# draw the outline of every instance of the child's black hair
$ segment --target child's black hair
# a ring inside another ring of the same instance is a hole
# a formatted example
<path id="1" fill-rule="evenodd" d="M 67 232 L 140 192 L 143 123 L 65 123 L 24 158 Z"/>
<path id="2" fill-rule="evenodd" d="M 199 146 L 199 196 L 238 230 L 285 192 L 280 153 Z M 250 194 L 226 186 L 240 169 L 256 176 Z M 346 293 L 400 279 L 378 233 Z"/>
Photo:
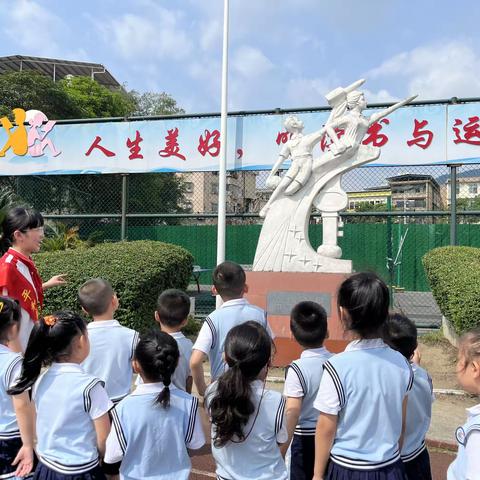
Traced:
<path id="1" fill-rule="evenodd" d="M 44 226 L 44 220 L 40 212 L 31 208 L 21 207 L 14 207 L 8 211 L 1 225 L 2 231 L 0 246 L 1 253 L 5 253 L 13 244 L 14 236 L 14 232 L 18 230 L 24 233 L 30 229 L 38 228 Z"/>
<path id="2" fill-rule="evenodd" d="M 0 296 L 0 343 L 6 342 L 8 339 L 8 331 L 11 326 L 15 324 L 20 325 L 21 313 L 21 309 L 18 301 L 8 297 Z"/>
<path id="3" fill-rule="evenodd" d="M 170 335 L 157 329 L 155 329 L 141 336 L 135 350 L 134 357 L 139 364 L 146 379 L 151 382 L 162 382 L 164 387 L 157 397 L 156 403 L 168 408 L 170 401 L 170 392 L 169 387 L 171 383 L 171 379 L 177 366 L 179 357 L 179 351 L 177 343 L 174 338 Z"/>
<path id="4" fill-rule="evenodd" d="M 345 329 L 354 331 L 364 338 L 375 336 L 383 337 L 383 328 L 389 313 L 389 293 L 388 288 L 383 280 L 374 273 L 366 272 L 362 272 L 353 275 L 346 279 L 339 288 L 337 300 L 338 307 L 343 307 L 346 311 L 347 315 L 343 316 Z"/>
<path id="5" fill-rule="evenodd" d="M 241 297 L 245 287 L 246 279 L 245 271 L 239 264 L 229 261 L 225 261 L 217 266 L 214 271 L 212 277 L 213 283 L 219 295 L 223 298 L 237 298 Z"/>
<path id="6" fill-rule="evenodd" d="M 216 389 L 213 393 L 209 408 L 212 423 L 215 427 L 215 436 L 213 440 L 216 447 L 221 447 L 233 438 L 237 441 L 243 441 L 245 437 L 244 428 L 255 409 L 251 396 L 251 382 L 255 380 L 263 368 L 269 364 L 271 356 L 272 344 L 271 339 L 264 327 L 253 321 L 249 321 L 231 329 L 225 339 L 225 359 L 229 368 L 218 380 Z"/>
<path id="7" fill-rule="evenodd" d="M 190 299 L 186 293 L 177 289 L 169 289 L 162 292 L 159 296 L 157 302 L 157 312 L 161 323 L 169 327 L 176 327 L 182 324 L 188 317 L 190 310 Z"/>
<path id="8" fill-rule="evenodd" d="M 309 301 L 302 301 L 293 307 L 290 316 L 290 327 L 294 337 L 299 344 L 306 348 L 317 348 L 322 346 L 327 334 L 327 315 L 325 310 L 322 306 L 315 302 Z"/>
<path id="9" fill-rule="evenodd" d="M 405 316 L 398 313 L 391 313 L 389 316 L 385 325 L 385 333 L 384 340 L 390 347 L 398 351 L 408 359 L 410 360 L 413 355 L 418 344 L 417 341 L 417 329 L 415 323 Z"/>
<path id="10" fill-rule="evenodd" d="M 30 336 L 23 360 L 21 374 L 19 380 L 15 386 L 8 391 L 9 396 L 21 393 L 33 385 L 40 374 L 42 366 L 48 366 L 53 362 L 57 362 L 71 355 L 72 343 L 75 337 L 86 333 L 86 321 L 79 315 L 73 312 L 67 311 L 62 311 L 41 318 L 36 322 Z"/>
<path id="11" fill-rule="evenodd" d="M 87 313 L 92 316 L 96 316 L 104 314 L 110 306 L 113 297 L 115 293 L 110 283 L 104 279 L 98 278 L 94 278 L 86 281 L 78 290 L 78 299 L 80 304 Z"/>

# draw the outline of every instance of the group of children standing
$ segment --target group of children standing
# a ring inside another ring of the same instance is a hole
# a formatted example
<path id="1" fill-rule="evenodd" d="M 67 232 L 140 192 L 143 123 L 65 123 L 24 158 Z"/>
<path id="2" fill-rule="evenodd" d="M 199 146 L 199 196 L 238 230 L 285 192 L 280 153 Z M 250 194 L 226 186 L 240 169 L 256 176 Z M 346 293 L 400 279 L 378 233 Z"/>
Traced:
<path id="1" fill-rule="evenodd" d="M 430 423 L 433 389 L 429 375 L 414 361 L 417 344 L 416 326 L 404 316 L 389 314 L 389 292 L 384 282 L 372 273 L 356 273 L 342 283 L 337 296 L 340 318 L 351 340 L 344 352 L 333 356 L 323 345 L 328 336 L 326 311 L 315 302 L 300 302 L 291 312 L 291 332 L 304 350 L 300 358 L 288 366 L 283 395 L 265 387 L 274 347 L 265 312 L 242 297 L 247 290 L 245 271 L 236 263 L 224 262 L 213 273 L 214 293 L 221 296 L 224 304 L 207 317 L 194 344 L 181 333 L 190 312 L 189 297 L 177 289 L 160 293 L 154 317 L 160 327 L 139 336 L 135 331 L 122 326 L 113 318 L 119 302 L 110 284 L 102 279 L 88 280 L 78 291 L 79 306 L 94 320 L 87 324 L 80 314 L 64 311 L 34 319 L 25 313 L 25 304 L 6 296 L 0 263 L 0 287 L 4 288 L 0 303 L 0 478 L 22 478 L 34 471 L 35 480 L 77 480 L 118 479 L 189 479 L 191 467 L 190 454 L 203 446 L 209 434 L 218 480 L 303 480 L 380 480 L 431 479 L 430 462 L 424 439 Z M 480 445 L 480 406 L 470 409 L 467 424 L 457 430 L 458 457 L 449 469 L 448 480 L 480 479 L 478 452 Z M 459 349 L 458 378 L 463 387 L 471 393 L 480 394 L 480 330 L 476 329 L 463 336 Z M 28 260 L 38 246 L 44 219 L 26 210 L 14 214 L 23 218 L 23 226 L 9 237 L 10 247 L 3 261 L 35 229 L 29 244 L 19 252 Z M 26 318 L 34 324 L 22 357 L 20 341 Z M 210 381 L 208 386 L 202 364 L 208 358 L 210 365 Z M 191 394 L 193 382 L 204 403 Z M 36 281 L 37 300 L 41 300 L 41 282 Z M 65 281 L 60 275 L 52 282 L 59 285 Z M 211 427 L 204 431 L 208 416 Z M 132 389 L 134 374 L 139 376 Z"/>

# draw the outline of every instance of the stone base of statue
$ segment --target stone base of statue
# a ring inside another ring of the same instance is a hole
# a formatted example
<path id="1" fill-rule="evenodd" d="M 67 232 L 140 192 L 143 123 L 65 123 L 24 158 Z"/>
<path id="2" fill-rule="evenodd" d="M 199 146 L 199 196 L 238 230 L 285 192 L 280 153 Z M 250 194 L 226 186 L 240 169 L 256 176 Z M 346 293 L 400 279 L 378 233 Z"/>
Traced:
<path id="1" fill-rule="evenodd" d="M 340 321 L 336 301 L 336 293 L 340 285 L 348 275 L 340 273 L 274 272 L 246 272 L 249 291 L 246 297 L 249 302 L 266 309 L 269 324 L 275 335 L 276 354 L 273 361 L 273 366 L 286 366 L 293 360 L 299 358 L 303 349 L 294 339 L 290 330 L 290 313 L 293 306 L 301 301 L 314 301 L 322 305 L 327 312 L 328 320 L 329 339 L 325 343 L 329 350 L 336 353 L 342 351 L 347 344 Z"/>

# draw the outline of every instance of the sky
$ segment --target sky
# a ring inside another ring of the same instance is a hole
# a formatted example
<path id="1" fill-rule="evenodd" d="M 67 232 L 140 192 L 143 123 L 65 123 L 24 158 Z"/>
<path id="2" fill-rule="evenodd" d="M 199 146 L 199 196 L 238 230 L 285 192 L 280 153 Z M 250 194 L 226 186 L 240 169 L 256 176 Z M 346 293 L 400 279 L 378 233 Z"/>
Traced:
<path id="1" fill-rule="evenodd" d="M 364 89 L 369 103 L 391 101 L 416 93 L 421 101 L 454 97 L 480 97 L 480 2 L 476 0 L 329 0 L 230 0 L 229 89 L 229 111 L 322 106 L 326 104 L 324 94 L 338 86 L 345 86 L 360 78 L 367 79 Z M 36 56 L 101 63 L 128 89 L 169 93 L 187 113 L 219 112 L 220 106 L 223 0 L 85 0 L 81 2 L 70 0 L 0 0 L 0 56 L 15 55 Z"/>

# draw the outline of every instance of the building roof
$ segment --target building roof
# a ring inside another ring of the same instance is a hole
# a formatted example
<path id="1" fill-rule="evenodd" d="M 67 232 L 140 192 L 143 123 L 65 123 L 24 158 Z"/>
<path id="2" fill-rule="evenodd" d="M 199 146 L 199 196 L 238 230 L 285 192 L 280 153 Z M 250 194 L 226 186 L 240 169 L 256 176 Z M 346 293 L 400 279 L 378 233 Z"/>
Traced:
<path id="1" fill-rule="evenodd" d="M 394 176 L 386 178 L 386 180 L 390 182 L 394 182 L 403 181 L 401 182 L 409 181 L 430 180 L 434 180 L 434 179 L 431 175 L 411 174 L 401 174 L 403 175 Z"/>
<path id="2" fill-rule="evenodd" d="M 10 56 L 0 57 L 0 74 L 15 71 L 19 71 L 32 70 L 50 76 L 54 81 L 59 80 L 68 75 L 81 76 L 88 76 L 95 79 L 99 83 L 109 88 L 117 88 L 121 86 L 120 84 L 102 64 L 37 57 L 16 55 Z"/>

